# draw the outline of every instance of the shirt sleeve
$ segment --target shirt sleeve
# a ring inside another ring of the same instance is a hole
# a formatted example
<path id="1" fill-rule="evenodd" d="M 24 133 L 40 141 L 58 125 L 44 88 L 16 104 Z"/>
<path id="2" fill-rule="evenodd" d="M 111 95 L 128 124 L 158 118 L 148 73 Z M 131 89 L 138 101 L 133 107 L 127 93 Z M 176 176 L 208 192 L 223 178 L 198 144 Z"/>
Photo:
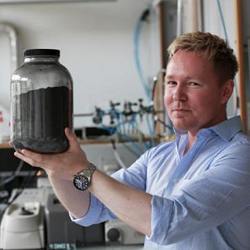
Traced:
<path id="1" fill-rule="evenodd" d="M 134 163 L 126 170 L 121 169 L 112 175 L 112 177 L 120 182 L 138 189 L 145 191 L 146 183 L 146 176 L 147 156 L 148 152 L 146 152 Z M 88 226 L 93 224 L 97 224 L 105 221 L 115 219 L 116 217 L 111 210 L 106 207 L 101 201 L 91 194 L 90 197 L 90 205 L 88 211 L 85 216 L 76 219 L 70 214 L 69 214 L 72 221 L 80 225 L 84 226 Z"/>
<path id="2" fill-rule="evenodd" d="M 227 148 L 214 159 L 209 169 L 202 174 L 190 180 L 185 180 L 178 193 L 170 198 L 165 198 L 157 196 L 152 197 L 151 235 L 147 239 L 160 244 L 170 244 L 174 243 L 201 232 L 206 231 L 219 225 L 230 219 L 245 208 L 250 206 L 250 144 L 249 143 L 237 143 Z"/>

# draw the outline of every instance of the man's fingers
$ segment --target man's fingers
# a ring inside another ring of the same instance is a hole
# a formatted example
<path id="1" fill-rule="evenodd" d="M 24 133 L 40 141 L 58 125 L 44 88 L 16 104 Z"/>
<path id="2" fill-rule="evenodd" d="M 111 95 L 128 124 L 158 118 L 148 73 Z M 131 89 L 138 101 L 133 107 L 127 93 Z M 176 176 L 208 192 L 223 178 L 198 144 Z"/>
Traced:
<path id="1" fill-rule="evenodd" d="M 23 154 L 16 151 L 15 153 L 14 151 L 14 155 L 18 158 L 24 161 L 30 165 L 36 167 L 42 167 L 32 159 L 24 155 Z"/>
<path id="2" fill-rule="evenodd" d="M 24 156 L 31 159 L 35 162 L 42 164 L 46 159 L 45 160 L 46 156 L 46 155 L 41 154 L 30 151 L 31 150 L 22 149 L 21 152 Z"/>
<path id="3" fill-rule="evenodd" d="M 69 128 L 65 128 L 65 134 L 67 138 L 69 141 L 69 143 L 71 147 L 74 146 L 72 147 L 77 146 L 77 147 L 79 146 L 77 141 L 77 137 L 76 137 L 75 133 L 72 132 Z"/>

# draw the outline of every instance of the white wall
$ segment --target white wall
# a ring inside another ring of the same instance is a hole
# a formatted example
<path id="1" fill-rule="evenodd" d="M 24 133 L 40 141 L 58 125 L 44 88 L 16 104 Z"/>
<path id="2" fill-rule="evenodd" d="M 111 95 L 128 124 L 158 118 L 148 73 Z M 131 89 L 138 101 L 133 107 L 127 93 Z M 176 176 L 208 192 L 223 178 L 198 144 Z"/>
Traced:
<path id="1" fill-rule="evenodd" d="M 21 57 L 24 49 L 29 48 L 57 48 L 61 50 L 61 63 L 65 65 L 71 73 L 74 81 L 74 109 L 75 113 L 88 113 L 93 111 L 95 105 L 107 108 L 110 100 L 123 102 L 124 100 L 135 101 L 139 98 L 145 98 L 145 94 L 141 85 L 134 65 L 133 46 L 133 33 L 136 22 L 142 12 L 148 5 L 149 0 L 120 0 L 116 2 L 97 3 L 51 4 L 0 5 L 0 22 L 6 22 L 11 24 L 17 28 L 20 44 L 19 49 Z M 156 74 L 159 69 L 160 60 L 159 53 L 159 43 L 156 16 L 151 24 L 147 24 L 143 30 L 142 55 L 144 69 L 148 78 L 152 78 Z M 0 104 L 9 107 L 9 77 L 10 73 L 8 43 L 5 36 L 0 35 L 0 82 L 1 86 L 0 93 Z M 82 118 L 75 121 L 75 126 L 80 126 L 87 121 Z"/>
<path id="2" fill-rule="evenodd" d="M 218 35 L 223 38 L 228 40 L 229 46 L 233 48 L 236 54 L 236 16 L 235 5 L 234 0 L 221 0 L 219 1 L 222 11 L 222 15 L 224 19 L 225 31 L 223 25 L 222 17 L 221 17 L 217 1 L 203 1 L 204 5 L 204 30 Z M 235 81 L 236 85 L 235 90 L 228 104 L 228 117 L 233 116 L 240 112 L 237 109 L 238 83 L 237 76 Z M 226 36 L 227 33 L 227 38 Z"/>

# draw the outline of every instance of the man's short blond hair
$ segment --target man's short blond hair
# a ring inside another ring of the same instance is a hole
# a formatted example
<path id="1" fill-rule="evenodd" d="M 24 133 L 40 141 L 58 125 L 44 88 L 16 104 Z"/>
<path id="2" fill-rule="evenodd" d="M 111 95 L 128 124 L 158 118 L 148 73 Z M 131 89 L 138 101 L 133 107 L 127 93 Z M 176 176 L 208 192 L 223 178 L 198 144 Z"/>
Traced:
<path id="1" fill-rule="evenodd" d="M 236 57 L 234 54 L 233 49 L 229 47 L 227 43 L 221 38 L 216 35 L 206 32 L 193 32 L 191 33 L 186 33 L 178 37 L 172 42 L 168 48 L 169 60 L 177 51 L 181 50 L 198 53 L 205 56 L 208 60 L 212 62 L 216 71 L 223 81 L 230 79 L 234 79 L 235 76 L 238 70 L 238 65 Z"/>

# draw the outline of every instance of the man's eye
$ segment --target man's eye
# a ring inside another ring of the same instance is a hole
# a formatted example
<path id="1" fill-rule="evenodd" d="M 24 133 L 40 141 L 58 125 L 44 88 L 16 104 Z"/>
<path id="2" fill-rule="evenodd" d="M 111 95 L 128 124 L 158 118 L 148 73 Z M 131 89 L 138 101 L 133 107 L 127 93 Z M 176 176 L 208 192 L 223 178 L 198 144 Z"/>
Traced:
<path id="1" fill-rule="evenodd" d="M 188 85 L 190 86 L 197 87 L 202 85 L 196 82 L 189 82 Z"/>
<path id="2" fill-rule="evenodd" d="M 167 80 L 166 85 L 172 87 L 170 86 L 175 86 L 176 84 L 176 82 L 172 81 L 168 81 Z"/>

